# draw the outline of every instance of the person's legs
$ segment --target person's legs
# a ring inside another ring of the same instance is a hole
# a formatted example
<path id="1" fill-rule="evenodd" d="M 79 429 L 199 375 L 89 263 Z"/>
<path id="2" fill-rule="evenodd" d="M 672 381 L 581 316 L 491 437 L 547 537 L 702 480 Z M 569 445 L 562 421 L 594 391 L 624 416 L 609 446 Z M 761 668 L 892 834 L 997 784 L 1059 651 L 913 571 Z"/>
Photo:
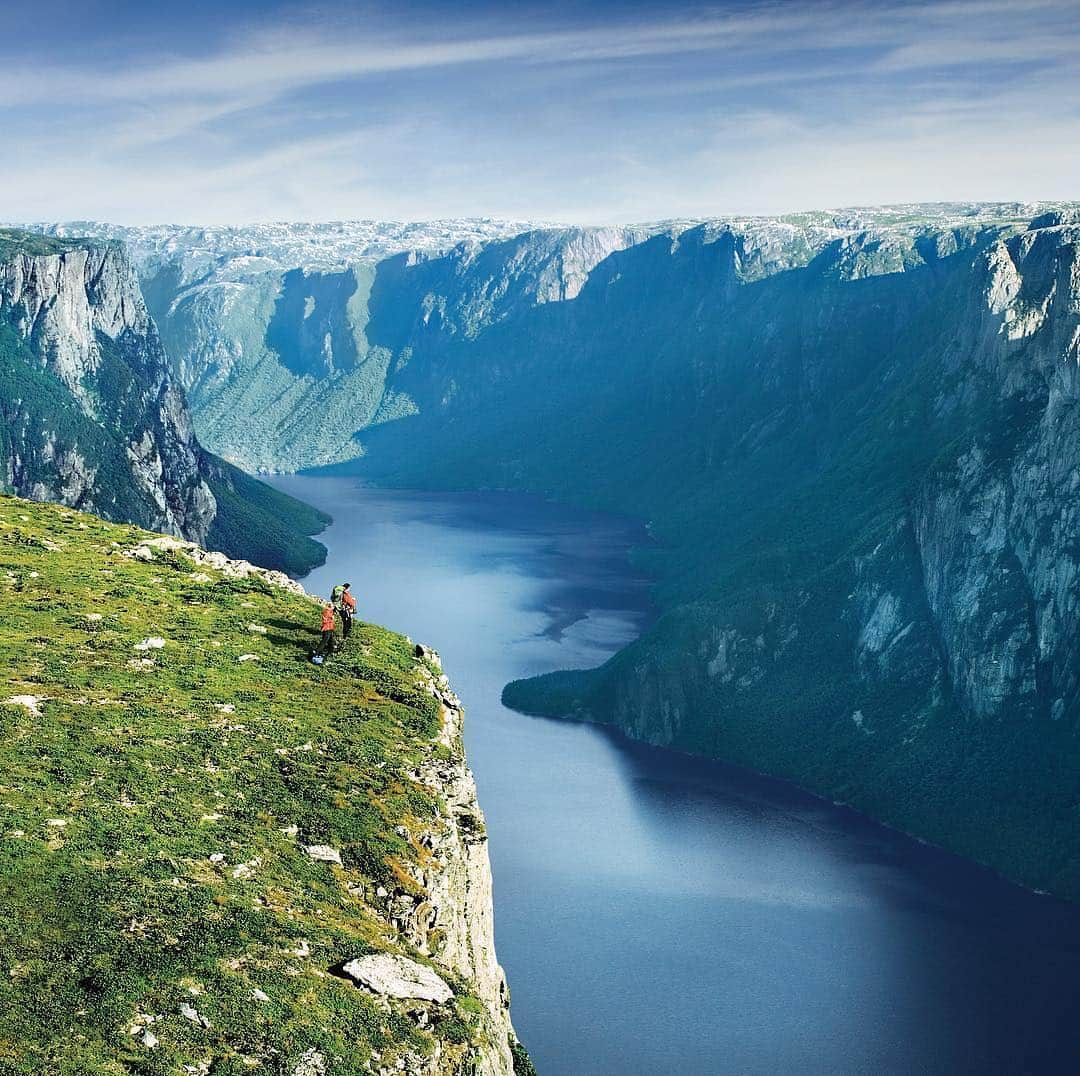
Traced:
<path id="1" fill-rule="evenodd" d="M 342 614 L 342 632 L 343 642 L 347 639 L 351 631 L 352 621 L 352 613 L 347 609 L 343 609 Z"/>
<path id="2" fill-rule="evenodd" d="M 333 652 L 334 648 L 334 643 L 335 633 L 333 629 L 322 631 L 322 640 L 320 648 L 320 652 L 327 655 Z"/>

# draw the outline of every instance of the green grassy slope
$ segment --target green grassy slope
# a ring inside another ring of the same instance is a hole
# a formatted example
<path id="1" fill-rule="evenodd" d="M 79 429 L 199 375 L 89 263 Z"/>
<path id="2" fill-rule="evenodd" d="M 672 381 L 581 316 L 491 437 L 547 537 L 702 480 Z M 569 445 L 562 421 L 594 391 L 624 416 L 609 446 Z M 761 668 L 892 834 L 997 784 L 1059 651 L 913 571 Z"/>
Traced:
<path id="1" fill-rule="evenodd" d="M 419 667 L 406 640 L 372 625 L 359 624 L 349 648 L 321 670 L 308 662 L 319 610 L 310 600 L 254 578 L 235 580 L 175 553 L 160 553 L 150 563 L 123 555 L 147 534 L 55 506 L 2 497 L 0 501 L 0 665 L 5 671 L 0 693 L 0 1071 L 13 1074 L 290 1073 L 308 1049 L 325 1056 L 330 1074 L 358 1073 L 378 1051 L 385 1066 L 407 1053 L 429 1056 L 438 1040 L 449 1072 L 456 1072 L 482 1032 L 468 984 L 439 969 L 457 994 L 421 1027 L 400 1005 L 386 1005 L 329 972 L 338 963 L 376 950 L 409 953 L 379 905 L 377 890 L 408 891 L 429 854 L 413 834 L 437 823 L 437 793 L 409 775 L 426 757 L 444 757 L 436 701 L 418 684 Z M 309 859 L 305 844 L 326 844 L 341 851 L 342 866 Z"/>

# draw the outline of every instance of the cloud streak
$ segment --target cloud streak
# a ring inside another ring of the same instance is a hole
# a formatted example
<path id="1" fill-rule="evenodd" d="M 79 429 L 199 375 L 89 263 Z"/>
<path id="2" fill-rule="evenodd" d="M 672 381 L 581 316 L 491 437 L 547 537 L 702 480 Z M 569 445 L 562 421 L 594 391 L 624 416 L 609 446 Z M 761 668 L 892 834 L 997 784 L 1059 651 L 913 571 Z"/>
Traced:
<path id="1" fill-rule="evenodd" d="M 873 202 L 907 189 L 921 197 L 1059 197 L 1080 192 L 1075 151 L 1080 111 L 1080 37 L 1071 0 L 1033 0 L 1021 8 L 996 0 L 953 0 L 906 5 L 792 0 L 699 11 L 636 8 L 632 17 L 608 6 L 578 7 L 573 17 L 479 8 L 465 21 L 448 7 L 405 21 L 387 12 L 360 25 L 321 6 L 255 30 L 240 16 L 214 47 L 162 50 L 165 31 L 120 54 L 107 37 L 66 62 L 0 45 L 0 121 L 15 152 L 0 177 L 4 217 L 112 216 L 117 219 L 246 220 L 290 215 L 435 217 L 464 213 L 605 220 L 801 208 L 827 200 Z M 1034 176 L 1010 145 L 1034 145 L 1046 172 L 1039 191 L 1028 191 Z"/>

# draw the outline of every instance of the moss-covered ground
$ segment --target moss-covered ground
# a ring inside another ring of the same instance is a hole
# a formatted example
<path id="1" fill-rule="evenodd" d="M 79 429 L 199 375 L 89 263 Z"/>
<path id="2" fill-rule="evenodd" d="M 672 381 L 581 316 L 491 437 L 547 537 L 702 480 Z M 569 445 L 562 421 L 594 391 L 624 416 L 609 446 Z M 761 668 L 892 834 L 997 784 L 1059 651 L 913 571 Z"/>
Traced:
<path id="1" fill-rule="evenodd" d="M 376 888 L 401 886 L 425 850 L 395 827 L 411 832 L 439 811 L 434 792 L 407 775 L 426 754 L 439 751 L 437 703 L 417 685 L 417 663 L 407 639 L 359 622 L 346 649 L 320 669 L 307 659 L 317 640 L 318 606 L 259 578 L 235 580 L 171 552 L 146 562 L 124 555 L 146 534 L 62 508 L 0 496 L 0 949 L 0 1072 L 15 1074 L 289 1073 L 312 1048 L 326 1057 L 330 1073 L 354 1073 L 431 1051 L 438 1036 L 448 1051 L 465 1051 L 476 1026 L 464 983 L 454 984 L 463 996 L 423 1026 L 332 973 L 340 962 L 376 950 L 406 951 L 375 903 Z M 303 848 L 322 843 L 341 851 L 342 865 L 312 860 Z"/>

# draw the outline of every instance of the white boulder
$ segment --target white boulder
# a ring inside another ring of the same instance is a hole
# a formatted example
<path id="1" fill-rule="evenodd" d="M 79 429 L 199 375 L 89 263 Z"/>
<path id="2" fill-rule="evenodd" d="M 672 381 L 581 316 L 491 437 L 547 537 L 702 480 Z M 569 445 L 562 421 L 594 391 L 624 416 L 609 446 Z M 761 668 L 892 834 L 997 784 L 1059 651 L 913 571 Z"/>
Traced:
<path id="1" fill-rule="evenodd" d="M 338 865 L 342 865 L 341 855 L 339 851 L 327 845 L 317 845 L 305 845 L 305 851 L 309 857 L 315 861 L 333 863 Z"/>
<path id="2" fill-rule="evenodd" d="M 430 968 L 402 956 L 382 953 L 368 955 L 352 960 L 343 966 L 343 972 L 355 981 L 376 993 L 390 997 L 426 1000 L 442 1004 L 450 1000 L 454 994 L 447 983 Z"/>

